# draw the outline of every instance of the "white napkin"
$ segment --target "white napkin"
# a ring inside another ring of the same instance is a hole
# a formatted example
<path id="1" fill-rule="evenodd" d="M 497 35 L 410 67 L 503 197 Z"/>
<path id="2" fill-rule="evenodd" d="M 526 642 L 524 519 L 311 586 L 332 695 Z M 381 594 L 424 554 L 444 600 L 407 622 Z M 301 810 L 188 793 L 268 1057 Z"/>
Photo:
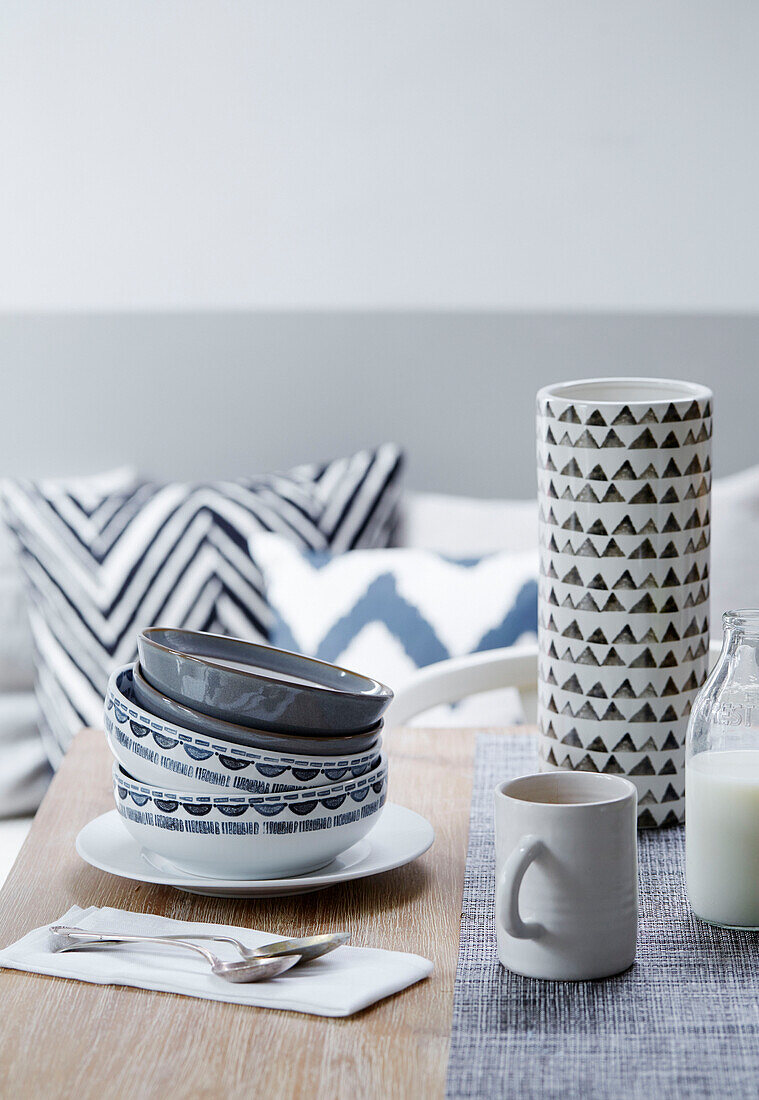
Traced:
<path id="1" fill-rule="evenodd" d="M 348 1016 L 431 975 L 433 963 L 421 956 L 384 950 L 344 946 L 313 962 L 296 967 L 269 981 L 247 984 L 232 984 L 212 973 L 204 959 L 185 950 L 148 944 L 63 952 L 51 951 L 49 925 L 34 930 L 0 952 L 0 967 L 77 979 L 98 984 L 115 984 L 171 992 L 207 999 L 335 1017 Z M 121 932 L 139 935 L 214 933 L 229 934 L 251 948 L 284 938 L 246 928 L 181 921 L 120 909 L 75 906 L 50 924 L 65 924 L 102 932 Z M 239 954 L 231 944 L 204 944 L 225 961 L 239 959 Z"/>

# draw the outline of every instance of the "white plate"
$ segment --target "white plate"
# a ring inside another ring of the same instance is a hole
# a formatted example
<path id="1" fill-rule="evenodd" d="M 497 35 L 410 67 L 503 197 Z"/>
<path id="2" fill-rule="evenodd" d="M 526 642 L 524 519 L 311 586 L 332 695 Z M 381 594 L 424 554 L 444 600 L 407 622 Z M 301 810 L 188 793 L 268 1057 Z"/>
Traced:
<path id="1" fill-rule="evenodd" d="M 96 868 L 117 876 L 172 887 L 192 893 L 218 897 L 274 897 L 312 892 L 336 884 L 366 877 L 396 868 L 412 861 L 429 849 L 434 840 L 434 830 L 428 821 L 412 810 L 387 802 L 378 822 L 365 837 L 321 870 L 293 878 L 260 880 L 215 880 L 192 875 L 176 868 L 164 858 L 140 848 L 124 827 L 116 810 L 110 811 L 87 824 L 76 837 L 76 849 L 81 858 Z"/>

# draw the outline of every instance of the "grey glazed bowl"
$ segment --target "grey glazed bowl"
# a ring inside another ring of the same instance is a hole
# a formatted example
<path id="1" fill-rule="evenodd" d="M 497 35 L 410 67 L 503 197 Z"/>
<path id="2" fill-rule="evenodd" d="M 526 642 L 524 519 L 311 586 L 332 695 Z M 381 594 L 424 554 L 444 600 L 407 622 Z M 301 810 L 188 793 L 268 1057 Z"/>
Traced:
<path id="1" fill-rule="evenodd" d="M 139 660 L 145 680 L 172 700 L 224 721 L 267 730 L 320 737 L 368 731 L 377 724 L 392 699 L 393 691 L 379 682 L 331 664 L 272 647 L 218 635 L 176 629 L 150 628 L 138 635 Z"/>
<path id="2" fill-rule="evenodd" d="M 157 718 L 195 733 L 250 748 L 297 755 L 331 755 L 342 756 L 371 751 L 378 744 L 383 725 L 382 719 L 371 729 L 363 733 L 334 737 L 309 737 L 256 729 L 220 720 L 178 703 L 150 685 L 144 677 L 140 664 L 136 662 L 132 668 L 132 691 L 137 704 Z"/>

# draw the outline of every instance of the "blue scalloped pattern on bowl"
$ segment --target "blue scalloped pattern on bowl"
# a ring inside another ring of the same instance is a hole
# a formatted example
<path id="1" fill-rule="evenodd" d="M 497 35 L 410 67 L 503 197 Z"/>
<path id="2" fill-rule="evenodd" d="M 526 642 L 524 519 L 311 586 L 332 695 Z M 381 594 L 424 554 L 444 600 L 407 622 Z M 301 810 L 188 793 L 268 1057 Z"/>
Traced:
<path id="1" fill-rule="evenodd" d="M 208 833 L 223 834 L 232 831 L 238 835 L 273 834 L 336 828 L 369 817 L 379 812 L 386 800 L 387 790 L 386 777 L 371 786 L 352 793 L 289 805 L 283 802 L 217 805 L 181 802 L 176 800 L 144 797 L 117 785 L 117 809 L 122 816 L 136 823 L 175 832 Z M 296 815 L 297 821 L 276 821 L 286 808 Z M 213 819 L 205 821 L 213 810 L 218 810 L 223 818 L 230 819 L 227 824 Z M 180 809 L 189 815 L 189 820 L 175 816 Z M 370 791 L 374 797 L 367 802 Z"/>
<path id="2" fill-rule="evenodd" d="M 122 776 L 113 777 L 119 801 L 125 802 L 129 799 L 141 809 L 150 801 L 163 813 L 173 813 L 181 806 L 190 816 L 203 817 L 215 809 L 228 816 L 242 816 L 248 811 L 263 817 L 275 817 L 286 808 L 298 816 L 307 817 L 319 807 L 333 811 L 349 800 L 356 804 L 362 804 L 371 792 L 379 796 L 386 791 L 387 777 L 386 770 L 372 783 L 359 784 L 355 782 L 341 785 L 326 798 L 315 799 L 300 792 L 294 792 L 265 796 L 257 800 L 248 800 L 236 798 L 222 798 L 199 796 L 195 798 L 179 799 L 173 794 L 148 790 L 140 785 L 124 780 Z"/>

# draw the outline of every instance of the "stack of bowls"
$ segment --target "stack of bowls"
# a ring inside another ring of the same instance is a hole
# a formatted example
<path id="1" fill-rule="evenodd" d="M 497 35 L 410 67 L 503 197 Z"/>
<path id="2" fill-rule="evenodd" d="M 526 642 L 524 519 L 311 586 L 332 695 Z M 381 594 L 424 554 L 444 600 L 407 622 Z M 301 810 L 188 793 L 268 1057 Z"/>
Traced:
<path id="1" fill-rule="evenodd" d="M 188 631 L 153 628 L 138 637 L 138 662 L 113 672 L 105 699 L 105 734 L 114 757 L 113 786 L 116 805 L 125 826 L 143 849 L 161 856 L 183 872 L 213 878 L 260 879 L 290 877 L 322 868 L 362 838 L 378 820 L 387 791 L 387 764 L 382 751 L 383 714 L 392 699 L 392 691 L 375 680 L 300 655 L 231 638 Z"/>

